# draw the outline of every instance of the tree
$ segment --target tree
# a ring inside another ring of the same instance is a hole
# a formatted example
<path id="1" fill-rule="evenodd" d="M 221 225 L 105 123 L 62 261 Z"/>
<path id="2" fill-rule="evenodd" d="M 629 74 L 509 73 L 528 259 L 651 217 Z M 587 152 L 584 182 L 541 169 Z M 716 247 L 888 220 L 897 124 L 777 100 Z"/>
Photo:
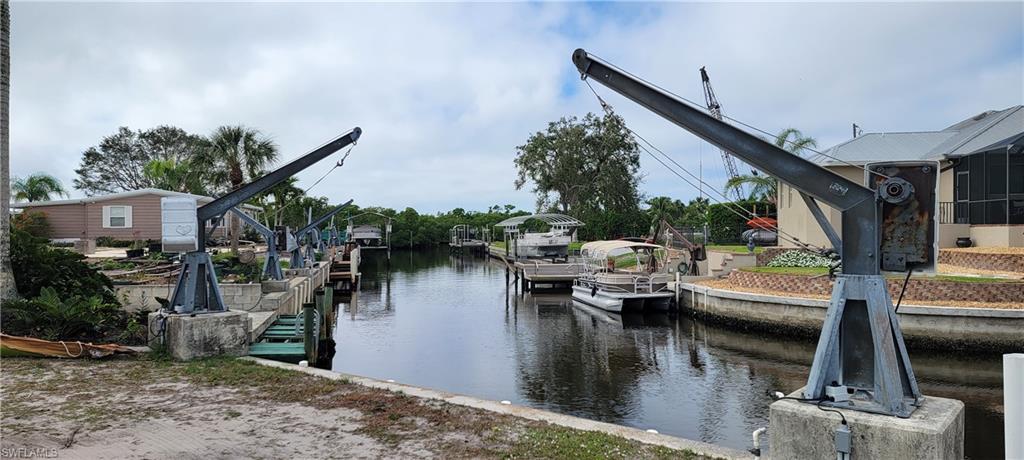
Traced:
<path id="1" fill-rule="evenodd" d="M 204 164 L 211 172 L 212 183 L 223 188 L 225 192 L 235 190 L 248 181 L 263 174 L 264 170 L 278 159 L 277 146 L 272 140 L 262 135 L 259 130 L 239 125 L 233 126 L 222 126 L 216 129 L 210 137 L 208 147 L 204 154 Z M 232 253 L 237 253 L 240 227 L 239 219 L 232 212 L 230 220 L 231 247 Z"/>
<path id="2" fill-rule="evenodd" d="M 193 165 L 194 160 L 187 158 L 169 158 L 167 159 L 153 159 L 143 167 L 143 176 L 149 181 L 148 186 L 160 189 L 203 195 L 209 194 L 204 179 L 205 174 L 198 168 Z"/>
<path id="3" fill-rule="evenodd" d="M 194 160 L 206 149 L 207 141 L 201 136 L 190 134 L 179 128 L 168 126 L 160 126 L 146 131 L 133 131 L 126 127 L 120 127 L 116 133 L 103 138 L 98 146 L 91 147 L 84 152 L 79 167 L 75 172 L 78 176 L 74 181 L 74 187 L 89 196 L 152 187 L 199 194 L 206 192 L 202 186 L 207 169 Z M 147 168 L 153 160 L 169 161 L 154 169 L 151 165 L 147 175 Z M 174 178 L 161 176 L 156 172 L 170 172 L 172 169 L 175 174 Z"/>
<path id="4" fill-rule="evenodd" d="M 69 196 L 59 180 L 53 176 L 43 173 L 37 173 L 24 178 L 16 178 L 11 188 L 15 200 L 26 201 L 45 201 L 50 199 L 52 195 L 65 196 Z"/>
<path id="5" fill-rule="evenodd" d="M 9 129 L 10 125 L 9 112 L 10 90 L 10 4 L 8 0 L 1 0 L 0 5 L 0 304 L 18 297 L 11 262 L 10 217 L 9 206 L 11 196 L 10 183 L 10 166 Z"/>
<path id="6" fill-rule="evenodd" d="M 652 235 L 663 220 L 670 223 L 674 222 L 682 216 L 685 206 L 682 202 L 668 197 L 660 196 L 651 198 L 646 201 L 648 208 L 646 212 L 649 217 L 651 228 Z"/>
<path id="7" fill-rule="evenodd" d="M 774 204 L 777 198 L 778 190 L 778 182 L 775 178 L 753 170 L 752 173 L 730 178 L 725 185 L 725 192 L 735 189 L 742 190 L 748 186 L 750 190 L 748 200 L 767 201 Z M 800 156 L 803 150 L 818 147 L 815 138 L 806 137 L 798 130 L 794 128 L 788 128 L 781 131 L 772 142 L 777 146 L 795 155 Z"/>
<path id="8" fill-rule="evenodd" d="M 639 148 L 620 117 L 610 112 L 601 118 L 589 112 L 581 122 L 574 117 L 550 123 L 546 131 L 534 133 L 524 145 L 518 146 L 514 162 L 518 170 L 515 186 L 518 191 L 529 182 L 533 183 L 539 210 L 552 210 L 577 215 L 598 210 L 611 212 L 637 210 L 639 200 Z"/>

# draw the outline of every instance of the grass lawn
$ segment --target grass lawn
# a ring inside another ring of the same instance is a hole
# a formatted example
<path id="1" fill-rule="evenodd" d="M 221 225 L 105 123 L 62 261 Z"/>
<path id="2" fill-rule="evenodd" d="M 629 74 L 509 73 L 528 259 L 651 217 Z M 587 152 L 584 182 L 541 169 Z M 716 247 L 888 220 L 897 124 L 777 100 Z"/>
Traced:
<path id="1" fill-rule="evenodd" d="M 748 248 L 744 245 L 709 245 L 705 247 L 708 251 L 725 252 L 736 254 L 749 254 Z M 755 254 L 760 253 L 764 251 L 764 247 L 756 246 L 754 252 Z"/>

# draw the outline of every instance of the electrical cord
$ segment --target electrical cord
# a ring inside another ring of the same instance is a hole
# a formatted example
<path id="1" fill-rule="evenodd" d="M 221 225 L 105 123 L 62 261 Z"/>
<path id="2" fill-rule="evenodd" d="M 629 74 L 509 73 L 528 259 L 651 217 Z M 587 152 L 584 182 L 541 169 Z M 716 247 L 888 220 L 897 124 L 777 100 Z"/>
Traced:
<path id="1" fill-rule="evenodd" d="M 909 282 L 913 269 L 912 267 L 908 267 L 905 279 L 901 288 L 900 294 L 897 302 L 894 309 L 894 313 L 898 312 L 900 306 L 905 293 L 906 288 Z"/>
<path id="2" fill-rule="evenodd" d="M 826 412 L 833 412 L 840 415 L 843 425 L 847 425 L 847 421 L 843 413 L 838 410 L 823 407 L 822 404 L 826 402 L 830 402 L 834 400 L 830 397 L 812 398 L 801 398 L 786 396 L 771 395 L 774 400 L 792 400 L 800 402 L 814 402 L 819 409 Z"/>

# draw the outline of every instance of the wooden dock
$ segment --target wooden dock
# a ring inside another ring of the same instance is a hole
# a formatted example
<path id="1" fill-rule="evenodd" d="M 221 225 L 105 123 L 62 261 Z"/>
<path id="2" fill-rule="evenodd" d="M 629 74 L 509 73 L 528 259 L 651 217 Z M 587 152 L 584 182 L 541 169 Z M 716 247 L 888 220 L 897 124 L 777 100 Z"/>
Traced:
<path id="1" fill-rule="evenodd" d="M 516 260 L 507 256 L 506 251 L 499 247 L 491 245 L 487 249 L 489 256 L 502 261 L 511 275 L 515 277 L 515 281 L 521 286 L 524 292 L 531 291 L 536 288 L 569 288 L 585 269 L 581 262 L 553 262 L 548 260 L 534 259 L 522 259 Z"/>
<path id="2" fill-rule="evenodd" d="M 340 292 L 351 292 L 358 289 L 359 279 L 360 247 L 356 245 L 347 245 L 343 248 L 335 248 L 330 255 L 331 265 L 329 276 L 329 281 L 335 285 Z"/>

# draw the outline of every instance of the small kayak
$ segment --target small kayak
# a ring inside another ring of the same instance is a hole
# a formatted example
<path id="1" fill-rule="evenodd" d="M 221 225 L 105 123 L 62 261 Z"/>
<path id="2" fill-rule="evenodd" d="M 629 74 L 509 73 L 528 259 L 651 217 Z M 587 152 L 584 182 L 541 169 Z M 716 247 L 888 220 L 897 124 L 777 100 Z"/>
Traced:
<path id="1" fill-rule="evenodd" d="M 117 353 L 134 353 L 135 351 L 127 347 L 115 344 L 102 344 L 98 345 L 76 341 L 51 341 L 28 337 L 13 336 L 0 333 L 0 357 L 38 357 L 61 358 L 102 358 Z"/>

